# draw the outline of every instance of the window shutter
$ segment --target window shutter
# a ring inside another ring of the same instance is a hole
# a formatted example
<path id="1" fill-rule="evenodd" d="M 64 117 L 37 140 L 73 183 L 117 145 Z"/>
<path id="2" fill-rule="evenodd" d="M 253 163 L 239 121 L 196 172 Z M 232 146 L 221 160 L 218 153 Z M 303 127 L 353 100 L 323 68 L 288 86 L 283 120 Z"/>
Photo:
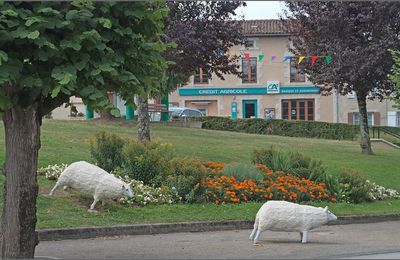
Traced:
<path id="1" fill-rule="evenodd" d="M 348 124 L 353 124 L 353 113 L 348 113 Z"/>
<path id="2" fill-rule="evenodd" d="M 380 124 L 380 112 L 375 112 L 373 113 L 374 119 L 374 125 L 379 126 Z"/>

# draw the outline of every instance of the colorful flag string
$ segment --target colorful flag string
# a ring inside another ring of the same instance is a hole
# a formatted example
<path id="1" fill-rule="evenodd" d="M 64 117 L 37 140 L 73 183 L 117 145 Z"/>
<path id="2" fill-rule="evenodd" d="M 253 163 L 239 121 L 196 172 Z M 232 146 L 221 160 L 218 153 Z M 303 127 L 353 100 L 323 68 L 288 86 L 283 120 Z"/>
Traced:
<path id="1" fill-rule="evenodd" d="M 311 58 L 311 65 L 314 65 L 318 59 L 319 58 L 324 58 L 326 63 L 326 64 L 330 64 L 332 61 L 332 56 L 328 55 L 323 55 L 325 56 L 320 55 L 304 56 L 296 56 L 286 55 L 282 58 L 281 62 L 285 62 L 290 60 L 293 58 L 297 59 L 297 64 L 301 64 L 305 59 Z M 239 56 L 243 55 L 245 60 L 249 63 L 250 63 L 250 54 L 251 53 L 247 52 L 240 51 Z M 270 59 L 271 62 L 278 62 L 278 56 L 274 55 L 272 55 Z M 264 60 L 264 54 L 258 54 L 258 61 L 260 62 Z M 230 52 L 230 56 L 234 56 L 232 54 L 234 53 Z"/>

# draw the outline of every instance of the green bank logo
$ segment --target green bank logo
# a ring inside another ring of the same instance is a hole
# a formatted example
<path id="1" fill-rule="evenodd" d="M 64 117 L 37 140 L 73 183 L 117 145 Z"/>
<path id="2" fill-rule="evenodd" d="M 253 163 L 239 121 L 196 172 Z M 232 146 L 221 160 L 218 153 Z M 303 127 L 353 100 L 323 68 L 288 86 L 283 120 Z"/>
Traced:
<path id="1" fill-rule="evenodd" d="M 280 90 L 279 83 L 278 81 L 268 81 L 267 84 L 267 93 L 270 94 L 279 94 Z"/>

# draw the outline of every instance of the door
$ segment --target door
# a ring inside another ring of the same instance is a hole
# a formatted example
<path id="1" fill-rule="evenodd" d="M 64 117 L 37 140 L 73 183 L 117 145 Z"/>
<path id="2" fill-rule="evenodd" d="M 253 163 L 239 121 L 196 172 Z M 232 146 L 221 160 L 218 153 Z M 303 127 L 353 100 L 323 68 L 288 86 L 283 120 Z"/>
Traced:
<path id="1" fill-rule="evenodd" d="M 257 100 L 243 100 L 242 103 L 243 118 L 256 118 L 258 117 L 257 112 Z"/>

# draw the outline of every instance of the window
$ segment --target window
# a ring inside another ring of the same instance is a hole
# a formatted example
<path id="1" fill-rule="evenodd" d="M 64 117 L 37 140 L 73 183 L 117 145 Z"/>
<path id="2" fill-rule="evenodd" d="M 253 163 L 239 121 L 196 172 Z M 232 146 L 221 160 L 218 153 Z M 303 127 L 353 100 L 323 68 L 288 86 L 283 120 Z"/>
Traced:
<path id="1" fill-rule="evenodd" d="M 306 120 L 310 121 L 314 120 L 314 99 L 293 99 L 289 100 L 282 100 L 282 119 L 293 120 Z"/>
<path id="2" fill-rule="evenodd" d="M 242 61 L 242 70 L 243 74 L 242 83 L 257 83 L 257 59 L 255 58 L 250 58 L 250 62 L 243 58 Z"/>
<path id="3" fill-rule="evenodd" d="M 200 68 L 195 72 L 194 79 L 194 84 L 208 84 L 208 81 L 209 79 L 207 74 L 203 73 L 203 70 L 204 69 Z"/>
<path id="4" fill-rule="evenodd" d="M 208 114 L 208 109 L 206 108 L 199 108 L 197 109 L 201 111 L 203 115 L 207 116 Z"/>
<path id="5" fill-rule="evenodd" d="M 202 116 L 202 113 L 198 111 L 193 110 L 189 110 L 189 116 L 195 117 L 199 117 Z"/>
<path id="6" fill-rule="evenodd" d="M 246 41 L 245 39 L 245 48 L 254 48 L 255 46 L 255 40 L 251 39 L 247 39 Z"/>
<path id="7" fill-rule="evenodd" d="M 303 63 L 298 64 L 298 59 L 295 57 L 291 57 L 290 64 L 290 82 L 305 82 L 304 65 Z"/>
<path id="8" fill-rule="evenodd" d="M 360 123 L 360 114 L 358 112 L 354 112 L 356 113 L 353 113 L 353 124 L 355 125 L 359 125 Z M 374 113 L 370 112 L 367 113 L 368 119 L 368 125 L 370 126 L 374 125 L 373 116 Z"/>
<path id="9" fill-rule="evenodd" d="M 397 123 L 397 126 L 400 126 L 400 112 L 397 112 L 397 121 L 396 119 Z"/>
<path id="10" fill-rule="evenodd" d="M 182 116 L 190 116 L 190 110 L 184 110 L 181 115 Z"/>

